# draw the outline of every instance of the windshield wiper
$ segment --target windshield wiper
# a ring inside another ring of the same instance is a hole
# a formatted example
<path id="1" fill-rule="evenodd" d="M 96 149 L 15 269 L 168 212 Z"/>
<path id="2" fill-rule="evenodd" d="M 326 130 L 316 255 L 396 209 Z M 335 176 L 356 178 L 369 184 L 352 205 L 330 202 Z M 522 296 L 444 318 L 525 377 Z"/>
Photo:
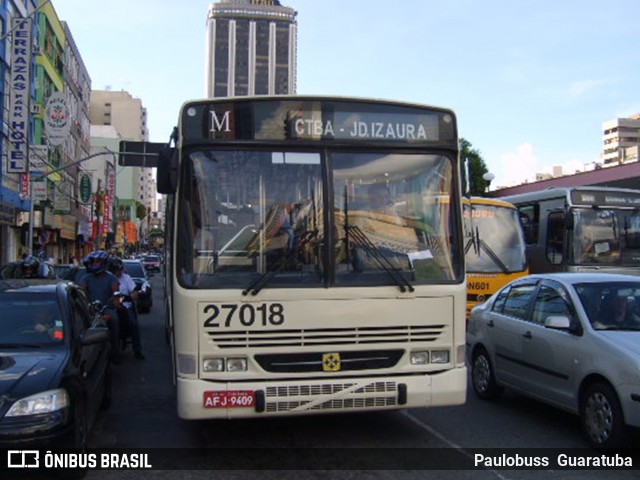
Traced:
<path id="1" fill-rule="evenodd" d="M 509 269 L 504 263 L 483 240 L 477 241 L 478 247 L 475 246 L 475 242 L 471 238 L 465 247 L 464 254 L 465 252 L 465 256 L 469 250 L 473 241 L 474 245 L 474 251 L 478 257 L 483 250 L 489 257 L 500 269 L 504 273 L 509 273 Z"/>
<path id="2" fill-rule="evenodd" d="M 415 289 L 403 275 L 400 270 L 395 267 L 386 256 L 384 256 L 359 227 L 349 223 L 349 207 L 347 187 L 345 184 L 344 193 L 344 214 L 345 218 L 344 225 L 345 236 L 344 241 L 346 245 L 347 258 L 347 262 L 349 262 L 350 241 L 348 237 L 352 236 L 356 244 L 364 249 L 382 268 L 385 272 L 395 283 L 403 294 L 406 291 L 413 292 Z"/>
<path id="3" fill-rule="evenodd" d="M 402 292 L 408 291 L 412 293 L 415 289 L 408 280 L 404 277 L 399 269 L 393 265 L 389 259 L 382 253 L 378 249 L 358 226 L 345 224 L 346 240 L 350 234 L 358 246 L 363 248 L 381 267 L 386 274 L 391 278 Z"/>
<path id="4" fill-rule="evenodd" d="M 258 294 L 262 288 L 266 286 L 274 276 L 285 268 L 294 259 L 311 240 L 317 238 L 318 230 L 305 231 L 299 240 L 296 248 L 286 252 L 286 254 L 281 256 L 273 266 L 274 268 L 262 274 L 249 285 L 246 289 L 241 292 L 244 297 L 250 293 L 254 296 Z"/>
<path id="5" fill-rule="evenodd" d="M 492 249 L 485 241 L 481 239 L 478 228 L 476 227 L 474 232 L 473 228 L 469 239 L 466 244 L 464 250 L 465 256 L 473 245 L 474 252 L 478 257 L 482 251 L 484 251 L 489 257 L 500 269 L 504 273 L 509 273 L 509 269 L 499 257 L 495 253 Z"/>

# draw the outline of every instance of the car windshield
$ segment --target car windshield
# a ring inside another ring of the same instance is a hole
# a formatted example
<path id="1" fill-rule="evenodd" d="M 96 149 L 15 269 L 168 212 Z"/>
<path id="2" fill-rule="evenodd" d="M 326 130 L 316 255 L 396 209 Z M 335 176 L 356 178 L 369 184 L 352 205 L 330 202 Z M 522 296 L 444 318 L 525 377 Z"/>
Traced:
<path id="1" fill-rule="evenodd" d="M 144 259 L 145 262 L 149 262 L 158 263 L 159 261 L 159 257 L 155 256 L 148 256 L 144 257 Z"/>
<path id="2" fill-rule="evenodd" d="M 640 331 L 640 282 L 605 282 L 597 284 L 589 283 L 576 285 L 576 290 L 584 309 L 593 328 L 597 330 L 627 330 Z"/>
<path id="3" fill-rule="evenodd" d="M 126 273 L 133 277 L 138 277 L 140 278 L 145 277 L 145 272 L 143 267 L 141 263 L 137 262 L 125 262 L 124 265 Z"/>
<path id="4" fill-rule="evenodd" d="M 0 318 L 0 349 L 23 348 L 36 348 L 48 345 L 61 344 L 64 338 L 64 325 L 59 305 L 54 294 L 15 293 L 3 292 L 0 296 L 0 310 L 2 314 Z"/>

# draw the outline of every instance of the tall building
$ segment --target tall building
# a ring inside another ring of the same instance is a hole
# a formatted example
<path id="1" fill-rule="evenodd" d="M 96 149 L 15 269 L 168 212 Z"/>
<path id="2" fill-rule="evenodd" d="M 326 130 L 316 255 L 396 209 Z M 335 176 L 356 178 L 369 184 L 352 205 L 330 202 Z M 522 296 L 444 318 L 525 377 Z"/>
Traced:
<path id="1" fill-rule="evenodd" d="M 26 163 L 26 146 L 32 135 L 34 116 L 29 110 L 24 108 L 24 101 L 28 105 L 35 105 L 36 59 L 32 49 L 27 51 L 13 40 L 17 34 L 5 35 L 9 29 L 18 28 L 13 19 L 24 18 L 31 18 L 31 25 L 20 26 L 20 40 L 26 40 L 32 45 L 37 42 L 38 22 L 33 20 L 33 12 L 37 5 L 37 0 L 31 0 L 27 2 L 15 1 L 0 2 L 0 22 L 3 34 L 0 38 L 0 105 L 3 127 L 0 131 L 0 264 L 14 260 L 25 243 L 25 230 L 30 204 L 26 190 L 28 183 L 22 181 Z M 13 144 L 12 137 L 16 134 L 23 139 L 18 150 Z M 17 57 L 21 63 L 19 67 L 14 69 Z M 28 65 L 28 73 L 26 76 L 22 67 Z M 27 96 L 22 93 L 31 92 Z"/>
<path id="2" fill-rule="evenodd" d="M 79 189 L 74 187 L 79 185 L 84 176 L 89 178 L 82 160 L 90 156 L 90 133 L 89 104 L 91 88 L 91 79 L 67 22 L 61 21 L 65 33 L 64 88 L 69 105 L 71 124 L 69 135 L 63 146 L 64 157 L 63 163 L 70 166 L 65 171 L 55 191 L 54 202 L 57 206 L 56 210 L 70 212 L 59 219 L 61 224 L 60 235 L 62 239 L 71 237 L 74 241 L 73 248 L 64 248 L 53 258 L 59 258 L 67 262 L 71 256 L 80 258 L 86 254 L 91 246 L 85 241 L 89 238 L 87 227 L 91 220 L 91 200 L 90 195 L 76 195 Z M 60 197 L 66 200 L 67 205 L 61 206 Z M 106 158 L 102 156 L 101 161 L 106 162 Z"/>
<path id="3" fill-rule="evenodd" d="M 211 5 L 208 12 L 206 42 L 205 97 L 223 97 L 257 95 L 292 94 L 296 92 L 297 24 L 295 10 L 281 5 L 278 0 L 222 0 Z"/>
<path id="4" fill-rule="evenodd" d="M 147 112 L 140 99 L 135 98 L 125 91 L 93 90 L 91 94 L 90 109 L 90 117 L 92 128 L 92 147 L 97 148 L 103 147 L 114 151 L 115 146 L 110 146 L 112 134 L 104 134 L 108 130 L 95 128 L 101 126 L 112 126 L 120 139 L 134 141 L 148 141 Z M 131 233 L 125 235 L 127 242 L 144 241 L 148 234 L 151 227 L 150 214 L 156 210 L 156 189 L 154 173 L 152 168 L 135 167 L 124 167 L 116 166 L 116 194 L 119 201 L 113 215 L 117 229 L 127 231 L 130 227 L 129 222 L 138 221 L 136 236 Z M 144 207 L 145 215 L 140 217 L 140 207 Z M 119 233 L 115 232 L 116 243 L 125 243 L 116 241 Z"/>
<path id="5" fill-rule="evenodd" d="M 604 149 L 601 155 L 602 162 L 604 166 L 615 165 L 632 161 L 638 161 L 638 151 L 640 147 L 640 114 L 636 114 L 626 118 L 620 118 L 607 121 L 602 124 L 603 129 Z"/>

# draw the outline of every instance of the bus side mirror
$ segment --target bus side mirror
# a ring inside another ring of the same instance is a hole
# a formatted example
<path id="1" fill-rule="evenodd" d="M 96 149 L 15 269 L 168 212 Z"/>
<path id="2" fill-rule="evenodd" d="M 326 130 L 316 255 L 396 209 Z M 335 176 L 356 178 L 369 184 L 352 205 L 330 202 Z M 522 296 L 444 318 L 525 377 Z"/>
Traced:
<path id="1" fill-rule="evenodd" d="M 565 228 L 568 230 L 573 230 L 574 228 L 574 217 L 572 212 L 568 210 L 565 214 L 564 219 Z"/>
<path id="2" fill-rule="evenodd" d="M 178 180 L 178 157 L 176 148 L 166 147 L 159 152 L 157 170 L 157 192 L 163 194 L 173 194 L 176 192 Z"/>

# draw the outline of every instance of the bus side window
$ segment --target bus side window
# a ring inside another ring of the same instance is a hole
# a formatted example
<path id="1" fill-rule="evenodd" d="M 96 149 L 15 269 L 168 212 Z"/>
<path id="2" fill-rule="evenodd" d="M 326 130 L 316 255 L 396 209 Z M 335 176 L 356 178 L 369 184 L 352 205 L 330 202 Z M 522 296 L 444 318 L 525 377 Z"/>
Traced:
<path id="1" fill-rule="evenodd" d="M 547 235 L 545 249 L 547 260 L 554 265 L 558 265 L 563 262 L 564 248 L 563 249 L 564 241 L 564 212 L 560 211 L 549 213 L 547 220 Z"/>
<path id="2" fill-rule="evenodd" d="M 520 220 L 522 225 L 526 245 L 534 245 L 538 243 L 538 228 L 539 224 L 538 209 L 538 205 L 525 205 L 518 208 Z"/>

